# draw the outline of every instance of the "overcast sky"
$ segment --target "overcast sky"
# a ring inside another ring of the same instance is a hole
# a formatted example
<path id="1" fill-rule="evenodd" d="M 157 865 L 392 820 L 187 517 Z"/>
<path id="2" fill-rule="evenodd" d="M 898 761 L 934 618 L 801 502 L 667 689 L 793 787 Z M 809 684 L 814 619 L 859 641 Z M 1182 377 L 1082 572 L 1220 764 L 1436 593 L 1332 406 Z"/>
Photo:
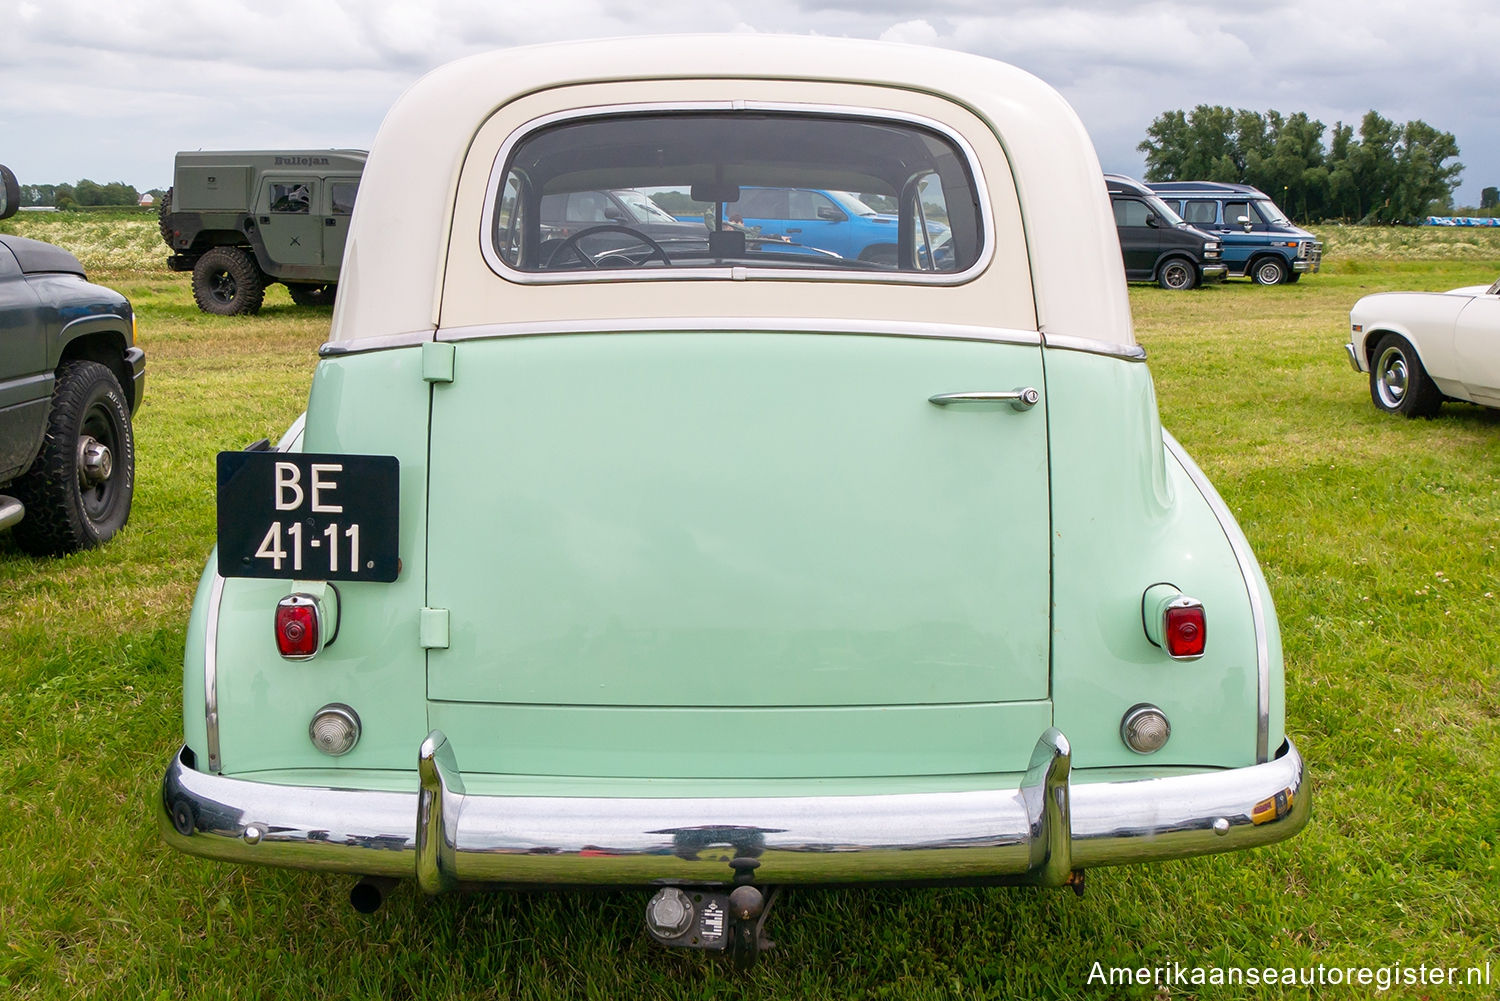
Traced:
<path id="1" fill-rule="evenodd" d="M 1134 148 L 1160 112 L 1207 103 L 1262 110 L 1304 111 L 1327 124 L 1357 121 L 1371 108 L 1401 123 L 1417 117 L 1456 136 L 1464 165 L 1457 202 L 1477 205 L 1482 186 L 1500 184 L 1500 66 L 1489 39 L 1493 8 L 1486 0 L 1304 0 L 1212 5 L 1182 0 L 723 0 L 624 2 L 620 0 L 181 0 L 0 0 L 0 158 L 26 183 L 121 180 L 142 190 L 169 185 L 174 152 L 180 149 L 369 147 L 386 108 L 420 74 L 443 63 L 481 50 L 553 40 L 684 31 L 766 32 L 882 38 L 969 51 L 1014 63 L 1056 86 L 1079 111 L 1106 169 L 1139 175 L 1144 159 Z"/>

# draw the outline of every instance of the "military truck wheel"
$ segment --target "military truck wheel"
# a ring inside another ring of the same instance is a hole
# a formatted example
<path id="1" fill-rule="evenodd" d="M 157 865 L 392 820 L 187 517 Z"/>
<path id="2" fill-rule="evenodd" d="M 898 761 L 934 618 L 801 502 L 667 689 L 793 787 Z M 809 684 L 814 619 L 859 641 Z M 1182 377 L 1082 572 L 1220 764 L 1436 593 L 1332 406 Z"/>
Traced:
<path id="1" fill-rule="evenodd" d="M 301 306 L 329 306 L 333 304 L 337 286 L 333 283 L 315 285 L 297 285 L 289 284 L 287 288 L 294 303 Z"/>
<path id="2" fill-rule="evenodd" d="M 169 187 L 164 195 L 158 208 L 158 220 L 160 234 L 169 247 L 174 249 L 172 228 L 170 224 L 171 206 L 173 188 Z"/>
<path id="3" fill-rule="evenodd" d="M 264 296 L 264 284 L 254 260 L 241 249 L 229 247 L 216 247 L 205 253 L 194 266 L 192 284 L 195 301 L 204 312 L 220 315 L 254 314 L 261 308 Z"/>
<path id="4" fill-rule="evenodd" d="M 135 465 L 133 432 L 126 397 L 111 369 L 93 361 L 70 361 L 58 366 L 49 419 L 41 452 L 13 489 L 27 511 L 12 533 L 20 548 L 34 555 L 59 555 L 101 545 L 127 523 L 132 502 Z"/>

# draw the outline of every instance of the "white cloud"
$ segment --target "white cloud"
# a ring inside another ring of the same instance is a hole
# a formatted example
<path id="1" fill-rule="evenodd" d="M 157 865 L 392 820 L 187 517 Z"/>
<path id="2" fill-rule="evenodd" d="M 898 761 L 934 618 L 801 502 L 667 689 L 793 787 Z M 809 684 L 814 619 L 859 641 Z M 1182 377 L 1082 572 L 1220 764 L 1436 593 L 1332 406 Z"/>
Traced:
<path id="1" fill-rule="evenodd" d="M 390 102 L 421 73 L 444 62 L 487 48 L 573 38 L 682 31 L 817 33 L 937 45 L 1012 61 L 1061 89 L 1089 126 L 1106 167 L 1139 170 L 1135 146 L 1155 114 L 1200 103 L 1308 112 L 1326 123 L 1357 121 L 1371 107 L 1400 122 L 1416 117 L 1457 136 L 1467 167 L 1459 199 L 1475 203 L 1480 186 L 1500 183 L 1500 112 L 1489 102 L 1499 75 L 1480 31 L 1491 15 L 1484 0 L 1452 0 L 1429 11 L 1402 0 L 1270 0 L 1248 8 L 1206 7 L 1182 0 L 811 0 L 713 0 L 626 4 L 613 0 L 553 0 L 524 8 L 482 0 L 56 0 L 0 0 L 0 18 L 6 25 L 6 58 L 0 65 L 0 158 L 32 180 L 121 179 L 142 188 L 166 185 L 175 149 L 223 146 L 368 145 Z"/>

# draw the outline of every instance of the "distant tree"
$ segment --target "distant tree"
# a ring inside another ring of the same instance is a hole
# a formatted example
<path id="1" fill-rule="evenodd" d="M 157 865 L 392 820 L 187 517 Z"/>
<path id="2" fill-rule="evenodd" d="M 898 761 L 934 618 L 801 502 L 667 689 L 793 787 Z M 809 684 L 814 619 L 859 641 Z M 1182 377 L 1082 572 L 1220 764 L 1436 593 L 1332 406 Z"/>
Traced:
<path id="1" fill-rule="evenodd" d="M 1273 109 L 1265 112 L 1200 104 L 1190 112 L 1166 111 L 1154 119 L 1138 149 L 1146 154 L 1147 180 L 1209 180 L 1250 184 L 1268 193 L 1296 217 L 1312 220 L 1338 217 L 1375 222 L 1405 221 L 1420 218 L 1435 206 L 1449 204 L 1463 166 L 1455 161 L 1459 151 L 1455 138 L 1418 120 L 1399 125 L 1371 111 L 1364 116 L 1356 139 L 1353 127 L 1340 122 L 1332 128 L 1330 148 L 1324 146 L 1325 125 L 1301 112 L 1286 116 Z"/>
<path id="2" fill-rule="evenodd" d="M 1482 189 L 1479 208 L 1484 211 L 1500 208 L 1500 189 L 1494 186 L 1488 186 Z"/>

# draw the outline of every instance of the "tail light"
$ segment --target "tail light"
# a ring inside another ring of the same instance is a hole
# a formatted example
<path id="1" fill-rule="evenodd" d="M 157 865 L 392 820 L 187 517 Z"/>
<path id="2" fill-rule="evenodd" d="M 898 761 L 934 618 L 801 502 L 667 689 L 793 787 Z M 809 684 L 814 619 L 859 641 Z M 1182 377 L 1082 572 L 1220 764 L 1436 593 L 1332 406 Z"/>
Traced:
<path id="1" fill-rule="evenodd" d="M 1175 660 L 1194 660 L 1203 656 L 1206 649 L 1206 612 L 1201 602 L 1180 592 L 1177 588 L 1169 584 L 1156 584 L 1146 590 L 1142 600 L 1143 625 L 1148 639 Z"/>
<path id="2" fill-rule="evenodd" d="M 313 658 L 336 637 L 338 621 L 337 592 L 329 585 L 323 585 L 326 589 L 322 594 L 298 592 L 279 599 L 276 609 L 274 630 L 278 650 L 282 657 L 289 660 L 307 660 Z"/>

